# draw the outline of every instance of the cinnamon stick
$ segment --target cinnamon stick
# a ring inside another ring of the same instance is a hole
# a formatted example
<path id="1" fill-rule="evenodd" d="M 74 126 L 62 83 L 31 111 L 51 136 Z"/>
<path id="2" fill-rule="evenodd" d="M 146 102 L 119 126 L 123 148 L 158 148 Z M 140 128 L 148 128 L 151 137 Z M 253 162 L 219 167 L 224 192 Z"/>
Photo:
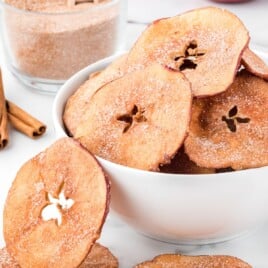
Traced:
<path id="1" fill-rule="evenodd" d="M 35 138 L 41 136 L 46 130 L 46 126 L 41 122 L 19 107 L 10 101 L 6 100 L 6 105 L 8 116 L 8 118 L 10 122 L 13 126 L 15 128 L 26 135 L 32 138 Z"/>
<path id="2" fill-rule="evenodd" d="M 9 136 L 8 133 L 8 123 L 7 112 L 6 108 L 4 91 L 2 77 L 2 73 L 0 68 L 0 149 L 4 148 L 8 143 Z"/>

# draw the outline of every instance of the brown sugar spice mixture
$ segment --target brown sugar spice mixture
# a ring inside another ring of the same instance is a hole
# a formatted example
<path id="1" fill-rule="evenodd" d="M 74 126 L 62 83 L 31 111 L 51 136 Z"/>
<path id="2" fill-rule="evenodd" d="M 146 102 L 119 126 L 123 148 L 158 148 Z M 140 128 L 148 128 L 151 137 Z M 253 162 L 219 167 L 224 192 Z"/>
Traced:
<path id="1" fill-rule="evenodd" d="M 225 168 L 242 169 L 259 167 L 268 165 L 268 111 L 267 107 L 268 99 L 268 82 L 243 70 L 237 76 L 234 82 L 226 92 L 215 96 L 202 99 L 197 99 L 193 101 L 192 116 L 189 133 L 185 141 L 185 150 L 192 161 L 203 167 L 212 168 Z"/>
<path id="2" fill-rule="evenodd" d="M 120 10 L 120 3 L 116 3 L 112 5 L 104 5 L 113 0 L 107 0 L 97 4 L 88 2 L 79 3 L 72 6 L 61 3 L 65 1 L 57 1 L 50 4 L 46 1 L 33 3 L 30 7 L 25 5 L 23 1 L 5 1 L 21 9 L 31 10 L 36 12 L 21 12 L 6 8 L 3 13 L 9 50 L 13 66 L 25 75 L 47 79 L 64 80 L 68 78 L 76 72 L 87 65 L 112 54 L 116 49 L 118 37 L 119 14 Z"/>

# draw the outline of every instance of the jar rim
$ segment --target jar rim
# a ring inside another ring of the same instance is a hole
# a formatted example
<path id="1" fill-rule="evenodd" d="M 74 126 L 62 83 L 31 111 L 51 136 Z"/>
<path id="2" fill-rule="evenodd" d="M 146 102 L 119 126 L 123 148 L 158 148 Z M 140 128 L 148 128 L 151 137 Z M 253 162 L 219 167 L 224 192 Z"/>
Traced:
<path id="1" fill-rule="evenodd" d="M 0 0 L 0 6 L 2 5 L 3 8 L 6 8 L 11 10 L 15 12 L 27 15 L 49 16 L 65 16 L 77 14 L 81 14 L 89 12 L 93 12 L 97 10 L 100 10 L 108 8 L 118 3 L 119 3 L 120 0 L 111 0 L 105 3 L 103 3 L 99 5 L 89 7 L 84 9 L 72 11 L 58 12 L 51 12 L 35 11 L 20 9 L 16 7 L 5 2 L 3 1 L 5 0 Z"/>

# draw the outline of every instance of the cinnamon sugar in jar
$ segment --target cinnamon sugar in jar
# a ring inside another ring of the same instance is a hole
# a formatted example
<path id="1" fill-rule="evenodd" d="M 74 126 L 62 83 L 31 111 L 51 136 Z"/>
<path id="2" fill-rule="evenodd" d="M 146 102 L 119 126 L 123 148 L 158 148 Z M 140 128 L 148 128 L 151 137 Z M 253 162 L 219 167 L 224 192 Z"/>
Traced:
<path id="1" fill-rule="evenodd" d="M 122 40 L 123 35 L 122 28 L 124 17 L 123 0 L 102 0 L 97 1 L 89 0 L 30 0 L 6 0 L 2 4 L 3 8 L 2 21 L 2 30 L 7 64 L 12 72 L 25 84 L 36 89 L 49 92 L 58 90 L 58 86 L 76 72 L 88 65 L 113 54 L 123 45 Z"/>

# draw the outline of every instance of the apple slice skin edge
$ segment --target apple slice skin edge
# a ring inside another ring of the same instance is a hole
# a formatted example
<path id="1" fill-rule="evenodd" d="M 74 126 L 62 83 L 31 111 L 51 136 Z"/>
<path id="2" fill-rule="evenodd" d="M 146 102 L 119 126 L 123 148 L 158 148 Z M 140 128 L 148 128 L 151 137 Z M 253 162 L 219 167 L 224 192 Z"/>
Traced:
<path id="1" fill-rule="evenodd" d="M 268 80 L 268 65 L 257 55 L 249 48 L 248 47 L 243 51 L 242 58 L 242 65 L 251 73 L 257 76 L 266 80 Z"/>

